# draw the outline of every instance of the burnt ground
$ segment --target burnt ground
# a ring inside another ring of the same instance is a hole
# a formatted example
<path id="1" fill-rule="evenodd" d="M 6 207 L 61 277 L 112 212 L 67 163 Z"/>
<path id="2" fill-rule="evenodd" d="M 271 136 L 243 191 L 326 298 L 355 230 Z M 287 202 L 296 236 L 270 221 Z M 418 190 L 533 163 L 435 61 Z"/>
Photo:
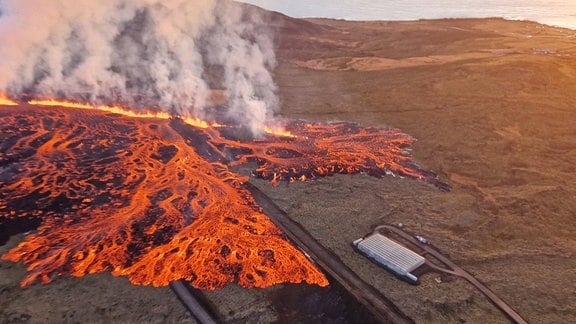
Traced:
<path id="1" fill-rule="evenodd" d="M 331 177 L 312 182 L 275 186 L 256 179 L 251 180 L 283 209 L 368 282 L 375 286 L 418 323 L 504 323 L 508 320 L 469 285 L 461 280 L 432 274 L 422 276 L 419 287 L 402 282 L 354 252 L 349 243 L 371 231 L 375 225 L 402 223 L 410 230 L 424 236 L 459 265 L 476 276 L 531 323 L 576 323 L 575 255 L 576 251 L 576 177 L 573 164 L 576 154 L 576 31 L 544 26 L 529 22 L 512 22 L 499 19 L 449 20 L 368 23 L 325 20 L 285 20 L 278 34 L 278 66 L 275 75 L 282 103 L 282 116 L 311 120 L 346 120 L 367 126 L 396 127 L 416 138 L 413 155 L 423 168 L 434 171 L 453 186 L 448 194 L 420 181 L 390 177 L 378 179 L 363 175 Z M 0 317 L 2 322 L 192 322 L 168 288 L 132 287 L 126 279 L 103 274 L 77 278 L 60 278 L 47 286 L 35 285 L 22 290 L 19 286 L 25 271 L 22 265 L 0 261 Z M 278 287 L 265 290 L 244 290 L 232 285 L 224 290 L 205 294 L 229 322 L 268 322 L 280 319 L 269 300 Z M 18 237 L 0 249 L 3 253 Z"/>

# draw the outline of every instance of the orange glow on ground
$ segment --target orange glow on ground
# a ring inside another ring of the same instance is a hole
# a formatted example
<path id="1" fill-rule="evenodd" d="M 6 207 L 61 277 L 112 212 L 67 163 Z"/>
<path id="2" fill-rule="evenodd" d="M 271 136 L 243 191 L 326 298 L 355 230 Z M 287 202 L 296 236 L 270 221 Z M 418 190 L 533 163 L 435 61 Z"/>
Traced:
<path id="1" fill-rule="evenodd" d="M 284 137 L 290 137 L 294 138 L 297 137 L 297 136 L 286 130 L 282 128 L 276 127 L 272 127 L 266 126 L 264 127 L 263 128 L 264 132 L 267 134 Z"/>
<path id="2" fill-rule="evenodd" d="M 14 106 L 18 105 L 18 103 L 8 98 L 7 96 L 0 94 L 0 107 L 1 105 L 6 106 Z"/>
<path id="3" fill-rule="evenodd" d="M 63 108 L 62 102 L 40 101 L 33 104 L 0 108 L 0 132 L 5 144 L 0 150 L 0 161 L 9 172 L 0 186 L 0 219 L 27 217 L 40 219 L 41 224 L 36 233 L 28 235 L 22 243 L 2 257 L 7 260 L 24 262 L 29 268 L 23 286 L 37 281 L 49 282 L 56 276 L 68 274 L 78 276 L 105 271 L 128 277 L 133 283 L 160 286 L 181 278 L 202 289 L 218 289 L 233 281 L 244 287 L 263 287 L 286 282 L 328 285 L 327 279 L 300 251 L 291 244 L 255 203 L 249 192 L 241 187 L 248 179 L 229 168 L 252 161 L 257 164 L 256 175 L 271 181 L 305 181 L 338 173 L 366 173 L 377 177 L 391 173 L 423 180 L 446 189 L 434 174 L 418 168 L 406 151 L 413 140 L 397 130 L 364 128 L 348 123 L 327 124 L 292 121 L 286 125 L 286 136 L 271 136 L 241 141 L 232 134 L 235 129 L 193 125 L 162 115 L 150 115 L 145 119 L 112 109 L 95 109 L 89 105 L 70 103 L 71 109 Z"/>
<path id="4" fill-rule="evenodd" d="M 170 119 L 174 117 L 170 114 L 163 111 L 152 112 L 148 111 L 135 111 L 119 106 L 93 105 L 87 103 L 83 103 L 70 101 L 49 99 L 44 99 L 40 100 L 32 100 L 27 103 L 33 105 L 55 107 L 75 108 L 82 109 L 96 109 L 107 112 L 120 114 L 125 116 L 139 118 L 149 118 Z M 209 123 L 201 119 L 183 116 L 181 118 L 185 123 L 195 127 L 205 128 L 212 127 L 223 127 L 223 125 L 216 123 Z M 279 127 L 262 126 L 262 130 L 267 134 L 284 137 L 294 137 L 296 136 Z M 0 106 L 4 102 L 8 105 L 17 105 L 19 104 L 5 97 L 0 96 Z"/>
<path id="5" fill-rule="evenodd" d="M 33 105 L 55 107 L 75 108 L 82 109 L 96 109 L 102 111 L 119 114 L 130 117 L 139 118 L 148 118 L 171 119 L 173 116 L 166 112 L 162 111 L 155 112 L 143 111 L 135 111 L 119 106 L 94 105 L 83 103 L 69 101 L 49 99 L 42 100 L 32 100 L 27 103 Z M 183 117 L 182 120 L 191 126 L 204 128 L 213 127 L 219 127 L 220 125 L 216 123 L 210 124 L 207 122 L 197 118 Z"/>

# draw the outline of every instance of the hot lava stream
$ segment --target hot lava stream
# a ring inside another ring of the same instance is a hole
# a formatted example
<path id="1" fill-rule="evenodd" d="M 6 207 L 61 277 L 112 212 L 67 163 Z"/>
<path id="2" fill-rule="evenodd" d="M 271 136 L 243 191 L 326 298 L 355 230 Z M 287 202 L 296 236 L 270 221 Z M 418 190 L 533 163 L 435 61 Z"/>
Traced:
<path id="1" fill-rule="evenodd" d="M 179 118 L 137 118 L 119 115 L 118 111 L 62 108 L 63 103 L 52 102 L 50 107 L 44 107 L 45 102 L 18 104 L 4 98 L 0 104 L 0 223 L 26 217 L 39 220 L 41 225 L 21 243 L 1 258 L 17 262 L 21 261 L 28 266 L 28 274 L 21 285 L 28 285 L 36 281 L 49 282 L 56 276 L 68 274 L 77 276 L 104 271 L 120 276 L 126 276 L 135 284 L 162 286 L 172 281 L 183 279 L 200 289 L 218 289 L 233 281 L 244 287 L 263 287 L 284 282 L 328 285 L 327 279 L 305 255 L 292 245 L 262 211 L 242 184 L 248 178 L 234 172 L 229 168 L 247 163 L 256 163 L 254 175 L 274 182 L 308 180 L 337 173 L 365 173 L 378 177 L 389 173 L 425 180 L 445 190 L 449 189 L 433 173 L 419 169 L 407 152 L 413 139 L 394 129 L 363 128 L 349 123 L 324 124 L 289 121 L 284 125 L 290 136 L 268 134 L 258 139 L 239 139 L 236 127 L 215 127 L 205 123 L 195 124 Z"/>

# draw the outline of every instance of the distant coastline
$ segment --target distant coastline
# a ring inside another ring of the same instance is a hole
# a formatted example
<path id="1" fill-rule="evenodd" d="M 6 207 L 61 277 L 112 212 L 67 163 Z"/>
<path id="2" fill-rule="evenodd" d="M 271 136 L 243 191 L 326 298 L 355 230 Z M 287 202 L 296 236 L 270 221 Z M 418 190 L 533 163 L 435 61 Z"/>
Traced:
<path id="1" fill-rule="evenodd" d="M 357 1 L 353 2 L 341 0 L 319 0 L 312 2 L 304 0 L 296 0 L 287 2 L 264 0 L 239 0 L 239 1 L 256 5 L 266 9 L 280 12 L 295 18 L 325 18 L 342 19 L 354 21 L 371 21 L 375 20 L 392 21 L 406 21 L 424 19 L 463 18 L 491 18 L 498 17 L 510 20 L 523 20 L 534 21 L 542 24 L 576 30 L 576 1 L 570 0 L 558 0 L 544 5 L 538 0 L 511 1 L 500 0 L 488 2 L 481 0 L 474 0 L 463 2 L 459 5 L 455 5 L 453 1 L 445 0 L 437 0 L 432 3 L 418 0 L 394 1 L 385 0 L 367 1 Z"/>

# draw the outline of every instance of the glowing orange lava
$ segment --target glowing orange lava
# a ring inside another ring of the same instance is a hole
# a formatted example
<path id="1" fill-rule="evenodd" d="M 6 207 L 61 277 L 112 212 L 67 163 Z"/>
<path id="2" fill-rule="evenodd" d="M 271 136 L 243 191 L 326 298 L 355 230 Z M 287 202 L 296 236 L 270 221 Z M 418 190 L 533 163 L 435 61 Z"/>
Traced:
<path id="1" fill-rule="evenodd" d="M 55 107 L 75 108 L 82 109 L 96 109 L 102 111 L 119 114 L 130 117 L 142 118 L 172 119 L 172 115 L 167 112 L 163 111 L 152 112 L 148 111 L 135 111 L 119 106 L 95 105 L 70 101 L 49 99 L 43 99 L 41 100 L 32 100 L 27 103 L 33 105 Z M 214 123 L 210 124 L 203 120 L 197 118 L 183 117 L 182 120 L 189 125 L 202 128 L 215 127 L 220 127 L 219 123 Z"/>
<path id="2" fill-rule="evenodd" d="M 413 139 L 398 131 L 359 127 L 351 124 L 313 124 L 295 121 L 289 123 L 280 135 L 268 135 L 263 138 L 240 141 L 232 128 L 217 128 L 156 114 L 145 119 L 118 115 L 118 110 L 71 103 L 82 109 L 42 108 L 41 105 L 64 106 L 59 102 L 35 102 L 31 105 L 0 108 L 0 177 L 0 221 L 24 217 L 40 218 L 41 223 L 36 233 L 28 235 L 23 242 L 2 257 L 28 265 L 28 275 L 22 284 L 27 285 L 37 280 L 48 283 L 55 276 L 67 274 L 76 276 L 105 271 L 126 276 L 135 284 L 167 285 L 171 281 L 184 279 L 201 289 L 217 289 L 233 281 L 244 287 L 263 287 L 284 282 L 328 285 L 327 279 L 300 251 L 291 244 L 255 203 L 249 192 L 241 187 L 247 178 L 228 169 L 250 161 L 257 164 L 256 175 L 274 182 L 308 180 L 337 173 L 366 173 L 376 176 L 392 173 L 425 180 L 445 189 L 434 174 L 417 168 L 406 151 Z"/>
<path id="3" fill-rule="evenodd" d="M 18 105 L 18 103 L 10 99 L 6 96 L 2 94 L 0 94 L 0 106 L 14 106 Z"/>

